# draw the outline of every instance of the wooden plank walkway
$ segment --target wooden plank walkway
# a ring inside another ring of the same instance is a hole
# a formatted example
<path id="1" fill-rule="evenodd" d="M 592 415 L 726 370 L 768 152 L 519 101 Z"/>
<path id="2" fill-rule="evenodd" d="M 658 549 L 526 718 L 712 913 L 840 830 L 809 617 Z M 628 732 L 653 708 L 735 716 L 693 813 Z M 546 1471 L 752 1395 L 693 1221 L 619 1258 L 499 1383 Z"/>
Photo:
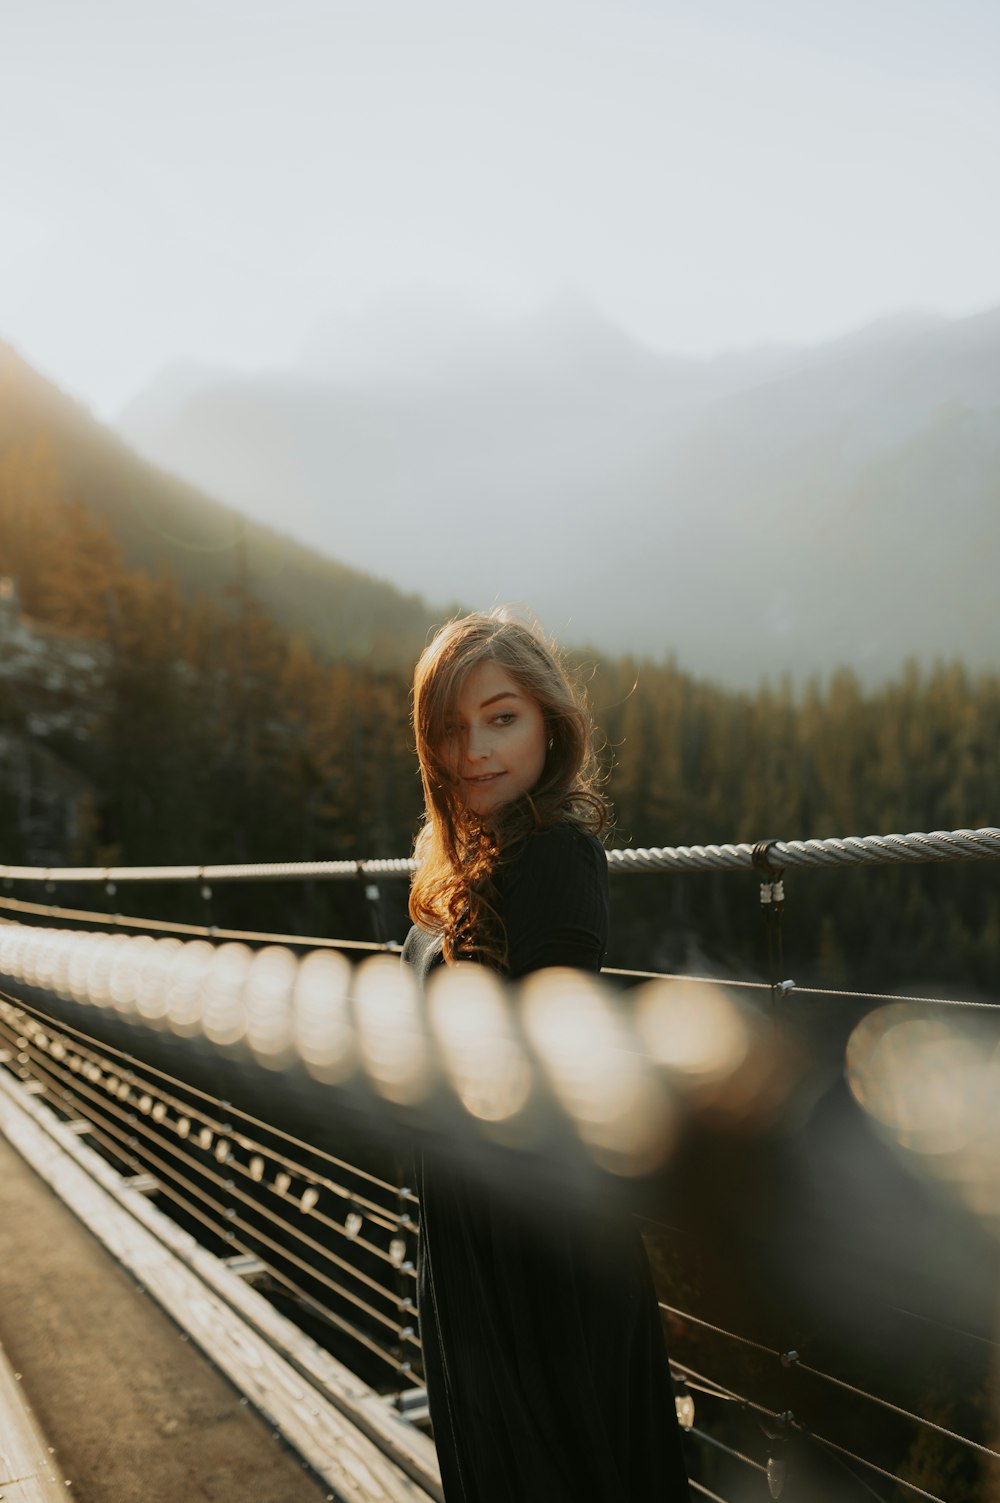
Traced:
<path id="1" fill-rule="evenodd" d="M 348 1503 L 426 1503 L 441 1496 L 433 1445 L 242 1282 L 124 1181 L 4 1071 L 0 1070 L 0 1185 L 0 1332 L 76 1497 L 91 1503 L 229 1503 L 296 1503 L 332 1498 Z"/>
<path id="2" fill-rule="evenodd" d="M 27 1400 L 20 1373 L 12 1367 L 5 1351 L 0 1347 L 0 1498 L 6 1503 L 66 1503 L 71 1496 L 58 1469 L 53 1448 L 49 1444 Z"/>

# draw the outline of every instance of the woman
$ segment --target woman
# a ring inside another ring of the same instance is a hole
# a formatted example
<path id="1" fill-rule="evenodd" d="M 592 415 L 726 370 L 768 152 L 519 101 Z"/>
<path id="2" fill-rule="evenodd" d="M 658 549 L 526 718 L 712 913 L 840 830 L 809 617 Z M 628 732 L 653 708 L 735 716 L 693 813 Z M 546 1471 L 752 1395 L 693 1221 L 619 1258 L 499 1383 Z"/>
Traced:
<path id="1" fill-rule="evenodd" d="M 603 1216 L 597 1208 L 553 1215 L 431 1160 L 419 1175 L 421 1199 L 419 1313 L 429 1399 L 447 1503 L 673 1503 L 688 1496 L 661 1324 L 641 1240 L 629 1218 Z M 531 629 L 502 612 L 454 619 L 440 631 L 418 661 L 412 713 L 426 805 L 410 902 L 414 924 L 403 951 L 423 982 L 436 964 L 476 959 L 515 979 L 547 965 L 600 970 L 608 933 L 607 862 L 598 836 L 607 824 L 607 808 L 597 789 L 589 719 L 554 651 Z"/>

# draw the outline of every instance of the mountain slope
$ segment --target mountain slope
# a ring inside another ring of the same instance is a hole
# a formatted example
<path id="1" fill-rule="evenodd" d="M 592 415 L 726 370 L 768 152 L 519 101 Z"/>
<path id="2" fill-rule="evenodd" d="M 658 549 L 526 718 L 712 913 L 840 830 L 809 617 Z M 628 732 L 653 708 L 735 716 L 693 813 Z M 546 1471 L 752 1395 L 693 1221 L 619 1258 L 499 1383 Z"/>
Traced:
<path id="1" fill-rule="evenodd" d="M 874 680 L 893 673 L 905 657 L 963 657 L 973 666 L 993 666 L 1000 655 L 1000 633 L 985 580 L 1000 559 L 1000 311 L 960 320 L 909 314 L 884 320 L 828 345 L 806 350 L 761 350 L 704 361 L 667 358 L 641 348 L 579 305 L 565 304 L 512 325 L 467 329 L 442 358 L 421 362 L 414 347 L 394 371 L 354 371 L 347 345 L 288 372 L 198 385 L 168 407 L 151 400 L 123 415 L 123 427 L 145 451 L 263 516 L 280 503 L 289 527 L 356 565 L 478 606 L 509 598 L 527 600 L 562 637 L 592 639 L 608 650 L 675 651 L 686 668 L 739 684 L 788 669 L 800 675 L 850 662 Z"/>
<path id="2" fill-rule="evenodd" d="M 291 630 L 303 631 L 323 653 L 347 657 L 370 657 L 377 662 L 408 661 L 422 644 L 433 614 L 421 599 L 327 557 L 258 522 L 254 522 L 137 456 L 115 435 L 100 425 L 80 406 L 39 375 L 10 347 L 0 343 L 0 455 L 14 445 L 43 444 L 67 498 L 78 499 L 109 522 L 128 562 L 151 571 L 169 564 L 187 593 L 223 596 L 244 583 L 262 606 Z"/>

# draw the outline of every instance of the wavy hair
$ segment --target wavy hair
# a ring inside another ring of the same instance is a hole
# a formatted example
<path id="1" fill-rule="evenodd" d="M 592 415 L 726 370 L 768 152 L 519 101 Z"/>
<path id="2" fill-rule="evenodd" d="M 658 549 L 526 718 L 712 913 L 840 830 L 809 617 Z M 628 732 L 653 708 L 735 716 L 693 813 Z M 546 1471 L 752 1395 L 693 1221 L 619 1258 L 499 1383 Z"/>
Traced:
<path id="1" fill-rule="evenodd" d="M 530 832 L 566 821 L 589 833 L 601 834 L 610 823 L 610 811 L 601 790 L 592 726 L 584 692 L 571 678 L 555 645 L 504 608 L 455 618 L 438 631 L 415 665 L 412 717 L 425 801 L 424 820 L 413 849 L 417 862 L 408 907 L 413 923 L 442 936 L 445 959 L 475 958 L 503 970 L 508 948 L 497 911 L 493 876 L 497 866 L 510 857 Z M 450 768 L 445 750 L 466 675 L 486 660 L 499 665 L 542 710 L 547 747 L 542 774 L 532 790 L 480 818 L 467 808 L 460 795 L 460 782 Z"/>

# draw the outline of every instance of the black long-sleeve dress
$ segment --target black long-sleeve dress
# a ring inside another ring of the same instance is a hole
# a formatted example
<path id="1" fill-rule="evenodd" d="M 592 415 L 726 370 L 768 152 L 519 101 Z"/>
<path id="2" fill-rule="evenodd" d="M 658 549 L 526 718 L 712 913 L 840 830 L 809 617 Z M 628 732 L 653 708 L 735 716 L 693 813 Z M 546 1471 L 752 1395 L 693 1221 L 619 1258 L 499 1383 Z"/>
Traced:
<path id="1" fill-rule="evenodd" d="M 599 1210 L 545 1214 L 536 1202 L 519 1206 L 508 1194 L 428 1158 L 418 1174 L 421 1204 L 418 1311 L 431 1413 L 447 1503 L 676 1503 L 689 1497 L 659 1312 L 642 1242 L 631 1218 Z M 499 866 L 495 878 L 512 979 L 553 964 L 598 971 L 608 935 L 607 862 L 601 843 L 566 823 L 529 836 L 513 861 Z M 441 958 L 439 942 L 415 927 L 403 950 L 423 981 Z"/>

